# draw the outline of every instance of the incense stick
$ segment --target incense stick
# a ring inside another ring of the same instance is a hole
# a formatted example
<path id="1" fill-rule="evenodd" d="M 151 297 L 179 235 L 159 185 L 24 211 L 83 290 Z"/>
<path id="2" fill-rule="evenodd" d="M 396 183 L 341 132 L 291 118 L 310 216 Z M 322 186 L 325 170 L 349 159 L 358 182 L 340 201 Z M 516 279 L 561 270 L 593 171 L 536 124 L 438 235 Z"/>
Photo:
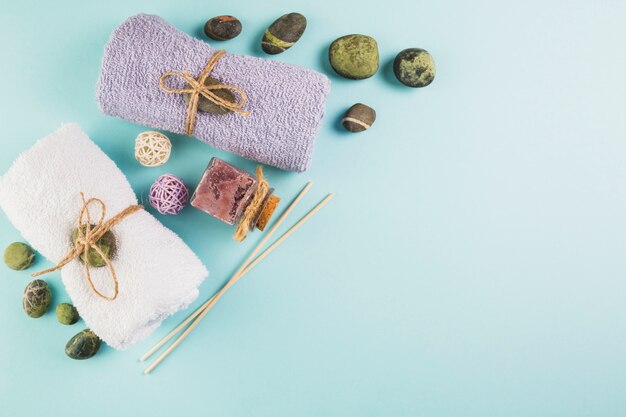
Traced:
<path id="1" fill-rule="evenodd" d="M 248 257 L 242 264 L 240 268 L 236 271 L 233 277 L 239 272 L 244 269 L 261 248 L 269 239 L 300 201 L 307 193 L 313 184 L 313 182 L 309 181 L 298 194 L 291 203 L 284 211 L 264 237 L 257 245 Z M 140 358 L 142 362 L 147 359 L 178 333 L 207 307 L 211 301 L 215 298 L 216 294 L 215 294 L 205 302 L 159 342 L 155 345 Z"/>
<path id="2" fill-rule="evenodd" d="M 300 227 L 318 211 L 333 198 L 334 194 L 329 194 L 286 232 L 257 258 L 250 262 L 250 256 L 246 260 L 237 271 L 226 284 L 215 295 L 212 299 L 207 302 L 207 305 L 183 333 L 144 371 L 144 374 L 148 374 L 166 358 L 190 333 L 199 323 L 226 291 L 233 285 L 248 271 L 263 259 L 277 247 L 288 237 Z M 254 252 L 258 252 L 259 245 L 258 244 Z"/>

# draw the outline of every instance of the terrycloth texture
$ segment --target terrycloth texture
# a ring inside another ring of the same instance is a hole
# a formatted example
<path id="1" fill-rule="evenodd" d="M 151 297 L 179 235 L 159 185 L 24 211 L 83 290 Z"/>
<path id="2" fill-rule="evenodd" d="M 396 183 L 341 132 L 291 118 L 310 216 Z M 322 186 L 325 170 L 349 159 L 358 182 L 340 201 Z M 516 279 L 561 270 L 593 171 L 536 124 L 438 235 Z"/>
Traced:
<path id="1" fill-rule="evenodd" d="M 102 299 L 91 290 L 84 275 L 83 264 L 78 260 L 73 261 L 61 270 L 62 279 L 66 289 L 84 321 L 107 344 L 117 349 L 125 349 L 149 335 L 164 318 L 189 305 L 198 295 L 197 287 L 209 273 L 202 263 L 182 240 L 144 209 L 129 216 L 112 229 L 118 245 L 117 255 L 111 260 L 119 280 L 119 295 L 113 302 Z M 82 204 L 79 192 L 84 191 L 86 198 L 95 197 L 102 199 L 108 208 L 106 220 L 130 205 L 137 204 L 137 200 L 124 174 L 76 124 L 69 124 L 37 142 L 32 148 L 21 154 L 6 174 L 0 178 L 0 205 L 14 225 L 28 242 L 45 257 L 55 263 L 63 257 L 71 246 L 71 232 L 76 227 L 78 215 Z M 105 294 L 113 294 L 113 284 L 107 268 L 90 268 L 95 287 Z M 59 279 L 57 272 L 41 277 L 47 280 Z M 93 217 L 99 218 L 99 212 L 95 206 L 90 206 Z"/>
<path id="2" fill-rule="evenodd" d="M 324 115 L 326 99 L 330 91 L 330 81 L 322 73 L 271 60 L 227 54 L 219 60 L 211 75 L 224 83 L 238 86 L 247 93 L 248 101 L 245 109 L 252 113 L 246 117 L 235 113 L 217 115 L 199 112 L 194 136 L 215 147 L 235 153 L 247 158 L 283 169 L 302 172 L 307 169 L 313 151 L 314 141 Z M 173 27 L 158 16 L 141 14 L 127 20 L 114 31 L 105 49 L 97 92 L 97 97 L 101 110 L 105 113 L 155 128 L 183 133 L 187 107 L 181 95 L 166 93 L 159 88 L 159 79 L 164 72 L 189 70 L 193 76 L 197 76 L 217 50 L 204 42 L 193 38 Z M 180 89 L 185 85 L 182 80 L 169 80 L 167 84 Z"/>

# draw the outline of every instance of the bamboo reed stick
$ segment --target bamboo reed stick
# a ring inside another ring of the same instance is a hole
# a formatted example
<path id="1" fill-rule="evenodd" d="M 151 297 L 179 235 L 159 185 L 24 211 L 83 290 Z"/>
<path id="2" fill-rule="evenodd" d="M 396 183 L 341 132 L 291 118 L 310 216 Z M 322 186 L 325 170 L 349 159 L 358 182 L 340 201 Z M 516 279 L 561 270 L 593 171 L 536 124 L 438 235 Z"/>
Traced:
<path id="1" fill-rule="evenodd" d="M 313 184 L 310 180 L 298 194 L 277 220 L 264 237 L 254 249 L 248 257 L 242 264 L 233 277 L 249 263 L 251 259 L 255 256 L 264 244 L 270 239 L 273 234 L 305 195 L 306 195 Z M 144 354 L 140 359 L 141 363 L 147 359 L 157 351 L 166 343 L 177 334 L 205 309 L 211 302 L 215 298 L 216 294 L 211 297 L 197 309 L 160 341 Z"/>
<path id="2" fill-rule="evenodd" d="M 251 262 L 252 256 L 249 256 L 227 283 L 215 295 L 211 300 L 209 300 L 207 305 L 183 333 L 143 372 L 148 375 L 157 366 L 182 342 L 207 314 L 215 303 L 221 298 L 226 291 L 240 279 L 246 269 L 250 269 L 262 260 L 308 220 L 334 197 L 334 194 L 329 194 L 312 209 L 257 258 Z M 259 244 L 252 253 L 257 253 L 260 246 Z"/>

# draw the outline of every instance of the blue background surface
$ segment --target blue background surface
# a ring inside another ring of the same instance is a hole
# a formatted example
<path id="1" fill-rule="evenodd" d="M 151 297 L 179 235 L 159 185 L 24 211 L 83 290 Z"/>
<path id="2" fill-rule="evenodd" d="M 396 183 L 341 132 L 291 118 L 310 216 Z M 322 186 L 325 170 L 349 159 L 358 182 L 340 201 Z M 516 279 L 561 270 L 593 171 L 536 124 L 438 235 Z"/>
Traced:
<path id="1" fill-rule="evenodd" d="M 262 416 L 624 416 L 626 412 L 626 302 L 626 218 L 625 33 L 626 4 L 621 0 L 483 1 L 254 1 L 220 2 L 186 1 L 14 1 L 0 4 L 1 141 L 0 172 L 4 172 L 19 153 L 64 122 L 77 121 L 126 174 L 138 195 L 145 197 L 154 177 L 170 171 L 194 186 L 211 156 L 218 156 L 253 171 L 255 164 L 183 136 L 172 135 L 174 150 L 170 162 L 160 168 L 143 168 L 133 159 L 133 139 L 146 128 L 101 115 L 93 97 L 103 46 L 114 27 L 136 12 L 157 13 L 187 33 L 203 38 L 201 25 L 213 15 L 234 14 L 244 22 L 243 34 L 221 45 L 234 53 L 263 56 L 258 43 L 264 29 L 283 12 L 300 11 L 310 23 L 301 41 L 288 52 L 271 58 L 321 70 L 332 78 L 332 92 L 310 172 L 298 175 L 268 168 L 267 175 L 286 201 L 309 179 L 316 185 L 296 214 L 301 214 L 330 190 L 338 194 L 332 203 L 228 293 L 197 329 L 154 374 L 144 377 L 137 358 L 187 314 L 179 312 L 144 342 L 124 353 L 105 348 L 91 361 L 72 361 L 63 354 L 65 342 L 85 325 L 61 326 L 52 312 L 35 321 L 22 312 L 21 295 L 30 275 L 3 268 L 0 277 L 0 416 L 15 417 L 39 415 Z M 223 284 L 260 235 L 238 246 L 231 238 L 232 229 L 189 207 L 178 217 L 157 216 L 197 251 L 212 273 L 201 289 L 202 301 Z M 331 72 L 326 58 L 329 42 L 348 33 L 366 33 L 378 39 L 382 67 L 375 77 L 360 82 L 341 79 Z M 434 84 L 420 91 L 403 87 L 394 78 L 389 65 L 396 53 L 411 46 L 430 50 L 438 66 Z M 344 132 L 338 122 L 345 109 L 359 100 L 376 108 L 379 118 L 370 130 L 357 136 Z M 0 215 L 1 246 L 22 238 L 5 217 Z M 69 301 L 56 274 L 49 277 L 57 302 Z M 40 258 L 35 268 L 50 265 Z"/>

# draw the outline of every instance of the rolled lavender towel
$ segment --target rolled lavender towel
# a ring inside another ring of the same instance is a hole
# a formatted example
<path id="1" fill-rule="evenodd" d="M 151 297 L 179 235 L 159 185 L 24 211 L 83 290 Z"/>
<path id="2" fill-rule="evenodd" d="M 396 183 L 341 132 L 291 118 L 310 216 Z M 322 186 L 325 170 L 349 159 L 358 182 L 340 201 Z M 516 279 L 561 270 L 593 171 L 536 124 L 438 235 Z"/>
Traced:
<path id="1" fill-rule="evenodd" d="M 64 286 L 87 326 L 109 345 L 117 349 L 125 349 L 149 335 L 168 316 L 189 305 L 198 295 L 198 286 L 208 274 L 203 264 L 186 244 L 175 234 L 145 210 L 140 210 L 124 219 L 110 230 L 116 238 L 117 252 L 111 259 L 118 281 L 119 292 L 113 302 L 99 297 L 90 286 L 85 275 L 83 263 L 76 258 L 60 270 Z M 106 221 L 138 200 L 124 175 L 111 159 L 75 124 L 67 124 L 38 142 L 18 157 L 10 169 L 0 177 L 0 206 L 30 245 L 54 263 L 58 262 L 72 246 L 71 235 L 82 207 L 81 192 L 88 198 L 100 198 L 106 205 Z M 114 295 L 112 273 L 106 268 L 89 268 L 96 289 L 107 295 Z M 94 223 L 100 214 L 99 210 L 89 207 Z M 47 280 L 59 280 L 57 272 L 41 277 Z"/>
<path id="2" fill-rule="evenodd" d="M 275 61 L 255 57 L 227 54 L 219 60 L 210 75 L 225 84 L 235 85 L 245 91 L 248 100 L 245 109 L 251 113 L 246 117 L 234 112 L 223 115 L 198 112 L 194 136 L 212 146 L 238 154 L 246 158 L 287 170 L 302 172 L 307 169 L 311 158 L 315 139 L 324 115 L 326 99 L 330 91 L 330 82 L 326 76 L 315 71 Z M 184 134 L 187 108 L 182 95 L 163 92 L 159 85 L 160 77 L 167 72 L 188 70 L 195 78 L 218 50 L 199 40 L 191 37 L 175 28 L 158 16 L 139 14 L 128 19 L 115 30 L 105 48 L 100 77 L 97 88 L 97 97 L 100 108 L 106 114 L 119 117 L 139 124 Z M 183 88 L 184 82 L 180 81 L 176 87 Z"/>

